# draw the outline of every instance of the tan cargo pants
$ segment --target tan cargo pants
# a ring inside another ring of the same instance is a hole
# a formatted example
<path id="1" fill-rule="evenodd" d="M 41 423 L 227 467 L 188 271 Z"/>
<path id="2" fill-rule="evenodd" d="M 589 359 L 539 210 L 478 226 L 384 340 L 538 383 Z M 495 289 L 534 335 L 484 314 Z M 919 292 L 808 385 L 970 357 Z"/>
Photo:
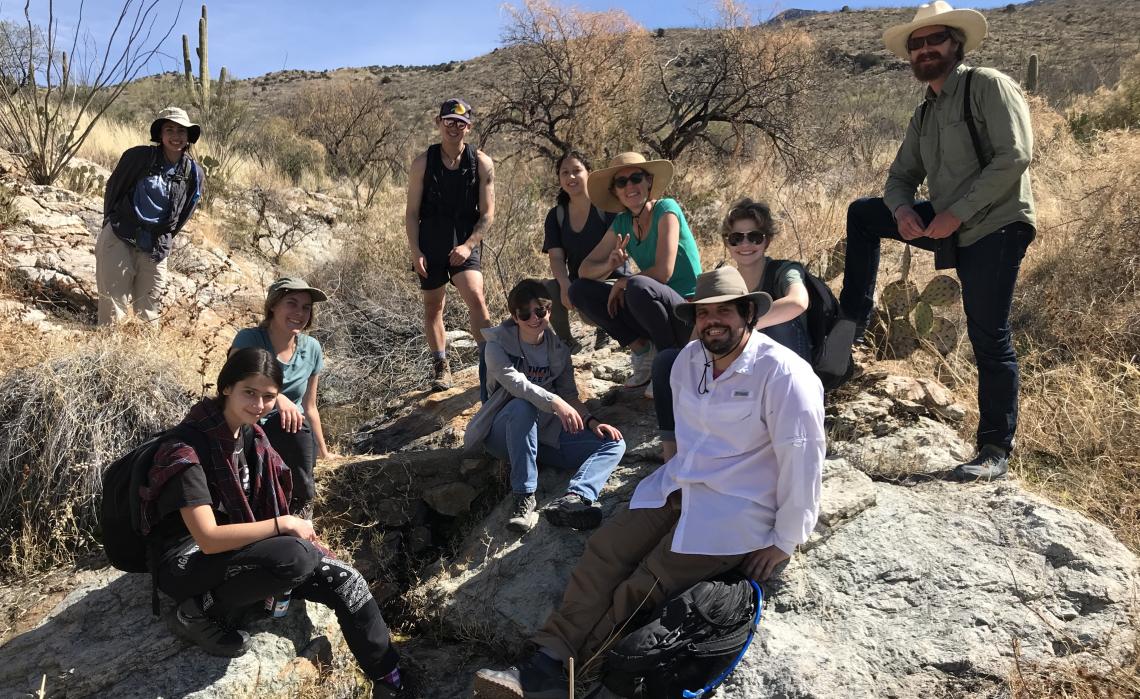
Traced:
<path id="1" fill-rule="evenodd" d="M 634 628 L 621 629 L 622 624 L 640 610 L 651 611 L 667 598 L 681 592 L 699 582 L 736 567 L 745 556 L 741 555 L 724 556 L 679 554 L 669 550 L 680 513 L 681 495 L 676 491 L 662 508 L 630 510 L 626 505 L 589 539 L 586 550 L 574 570 L 560 606 L 531 640 L 539 646 L 551 650 L 564 661 L 573 656 L 582 671 L 593 655 L 598 655 Z"/>
<path id="2" fill-rule="evenodd" d="M 99 295 L 98 310 L 98 325 L 106 325 L 124 320 L 129 306 L 136 316 L 148 322 L 158 320 L 160 302 L 166 285 L 167 275 L 167 259 L 157 263 L 150 259 L 150 255 L 119 239 L 108 224 L 100 232 L 95 246 L 96 268 L 96 282 Z"/>

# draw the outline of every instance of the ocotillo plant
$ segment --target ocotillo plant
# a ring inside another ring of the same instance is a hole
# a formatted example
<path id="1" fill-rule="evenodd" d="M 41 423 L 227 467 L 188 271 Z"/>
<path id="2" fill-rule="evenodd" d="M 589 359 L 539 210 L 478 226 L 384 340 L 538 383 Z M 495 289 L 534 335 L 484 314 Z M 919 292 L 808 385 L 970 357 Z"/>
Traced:
<path id="1" fill-rule="evenodd" d="M 1035 53 L 1030 55 L 1027 68 L 1025 83 L 1024 87 L 1027 93 L 1036 93 L 1038 88 L 1039 80 L 1039 64 L 1038 55 Z"/>

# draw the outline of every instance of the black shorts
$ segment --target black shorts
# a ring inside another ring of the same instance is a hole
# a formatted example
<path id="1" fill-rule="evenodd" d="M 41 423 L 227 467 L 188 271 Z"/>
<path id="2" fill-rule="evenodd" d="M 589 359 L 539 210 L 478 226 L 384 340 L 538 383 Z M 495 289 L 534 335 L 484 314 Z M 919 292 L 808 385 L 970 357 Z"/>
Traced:
<path id="1" fill-rule="evenodd" d="M 430 258 L 425 255 L 425 264 L 427 272 L 427 277 L 419 277 L 421 289 L 427 291 L 439 288 L 451 281 L 453 276 L 459 273 L 469 271 L 481 271 L 481 244 L 473 248 L 470 256 L 460 266 L 450 266 L 447 256 L 436 259 Z"/>

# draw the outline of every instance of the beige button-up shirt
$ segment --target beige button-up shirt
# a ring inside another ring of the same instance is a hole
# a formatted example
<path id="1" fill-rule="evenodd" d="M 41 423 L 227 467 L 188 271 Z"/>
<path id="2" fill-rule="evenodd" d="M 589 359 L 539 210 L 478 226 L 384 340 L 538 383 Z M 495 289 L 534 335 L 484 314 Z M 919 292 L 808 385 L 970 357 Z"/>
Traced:
<path id="1" fill-rule="evenodd" d="M 975 68 L 971 84 L 971 108 L 983 153 L 991 160 L 983 170 L 973 147 L 963 108 L 966 66 L 960 64 L 950 73 L 939 95 L 927 88 L 925 118 L 921 106 L 915 111 L 889 173 L 883 200 L 893 213 L 899 206 L 913 204 L 918 187 L 926 180 L 935 212 L 949 211 L 963 222 L 959 232 L 959 246 L 967 246 L 1006 225 L 1020 221 L 1035 226 L 1035 211 L 1028 168 L 1032 158 L 1033 136 L 1028 107 L 1020 88 L 1014 80 L 994 69 Z"/>

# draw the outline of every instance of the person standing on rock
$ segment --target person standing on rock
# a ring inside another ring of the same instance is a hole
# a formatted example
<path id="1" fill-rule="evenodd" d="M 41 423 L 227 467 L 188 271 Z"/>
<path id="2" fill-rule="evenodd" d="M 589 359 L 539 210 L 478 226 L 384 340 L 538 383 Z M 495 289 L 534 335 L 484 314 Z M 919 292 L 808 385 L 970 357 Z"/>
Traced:
<path id="1" fill-rule="evenodd" d="M 575 354 L 581 350 L 581 346 L 570 331 L 569 312 L 575 308 L 569 294 L 571 284 L 578 279 L 580 266 L 605 235 L 613 221 L 615 214 L 600 210 L 590 200 L 586 190 L 589 177 L 589 162 L 581 152 L 570 150 L 557 159 L 555 166 L 560 188 L 555 206 L 549 210 L 544 223 L 543 252 L 547 253 L 553 278 L 545 282 L 552 299 L 550 326 Z M 607 281 L 615 281 L 630 274 L 628 264 L 612 273 Z M 605 330 L 598 328 L 595 340 L 595 346 L 606 340 Z"/>
<path id="2" fill-rule="evenodd" d="M 162 110 L 150 126 L 150 140 L 157 145 L 136 146 L 123 153 L 106 183 L 103 225 L 95 246 L 96 284 L 99 295 L 97 321 L 100 326 L 124 320 L 130 307 L 139 319 L 157 321 L 167 276 L 167 258 L 171 251 L 174 237 L 190 218 L 202 196 L 205 177 L 202 169 L 192 157 L 190 148 L 201 136 L 201 126 L 191 122 L 184 109 L 172 107 Z"/>
<path id="3" fill-rule="evenodd" d="M 327 294 L 297 277 L 282 277 L 268 287 L 264 308 L 264 319 L 257 327 L 241 329 L 234 338 L 229 351 L 230 355 L 244 347 L 261 347 L 275 356 L 283 371 L 284 383 L 275 404 L 259 422 L 274 449 L 283 459 L 293 475 L 294 486 L 290 510 L 311 519 L 312 504 L 316 495 L 314 472 L 316 459 L 328 459 L 329 453 L 317 404 L 317 396 L 320 374 L 324 367 L 323 352 L 319 341 L 304 332 L 312 326 L 314 319 L 314 303 L 327 301 Z"/>
<path id="4" fill-rule="evenodd" d="M 977 10 L 955 9 L 941 0 L 920 7 L 911 22 L 886 29 L 882 37 L 888 49 L 909 62 L 916 78 L 927 85 L 925 98 L 912 117 L 888 176 L 883 197 L 856 200 L 848 209 L 844 281 L 839 303 L 844 316 L 855 322 L 857 342 L 869 323 L 879 261 L 880 239 L 888 238 L 936 252 L 936 268 L 955 267 L 960 281 L 968 333 L 979 369 L 978 400 L 977 457 L 954 468 L 951 478 L 964 481 L 1004 478 L 1017 427 L 1019 370 L 1010 328 L 1010 307 L 1021 260 L 1035 236 L 1035 210 L 1028 169 L 1032 159 L 1033 137 L 1028 106 L 1017 82 L 994 69 L 966 67 L 963 56 L 978 46 L 987 33 L 987 21 Z M 915 194 L 925 180 L 931 201 L 915 201 Z"/>
<path id="5" fill-rule="evenodd" d="M 508 301 L 511 317 L 485 332 L 489 398 L 468 425 L 464 437 L 465 450 L 482 449 L 509 463 L 512 506 L 508 527 L 525 532 L 537 523 L 538 460 L 574 471 L 565 494 L 544 509 L 551 524 L 581 529 L 597 528 L 603 518 L 597 497 L 624 453 L 626 445 L 619 430 L 591 415 L 580 401 L 569 348 L 549 328 L 549 315 L 553 302 L 545 285 L 538 280 L 524 279 L 509 292 Z"/>
<path id="6" fill-rule="evenodd" d="M 473 110 L 464 100 L 453 98 L 443 102 L 434 121 L 440 133 L 440 143 L 433 145 L 413 161 L 409 178 L 405 224 L 412 266 L 419 278 L 424 304 L 424 331 L 432 356 L 432 391 L 445 390 L 452 386 L 451 372 L 446 357 L 446 340 L 443 316 L 448 281 L 455 286 L 468 308 L 471 332 L 480 349 L 480 397 L 485 400 L 482 330 L 490 326 L 490 317 L 485 299 L 481 266 L 481 242 L 494 220 L 494 168 L 492 158 L 464 140 L 472 126 Z"/>
<path id="7" fill-rule="evenodd" d="M 517 668 L 477 671 L 474 685 L 481 698 L 565 697 L 569 686 L 562 666 L 573 656 L 579 671 L 621 635 L 624 624 L 640 609 L 649 610 L 695 584 L 736 567 L 755 581 L 770 580 L 779 574 L 797 546 L 806 542 L 818 518 L 825 447 L 823 387 L 807 362 L 753 327 L 773 303 L 767 293 L 750 291 L 737 270 L 727 267 L 699 275 L 694 300 L 677 307 L 676 314 L 696 328 L 698 339 L 686 345 L 673 365 L 672 380 L 678 454 L 636 485 L 631 501 L 590 538 L 559 605 L 532 639 L 538 650 Z"/>
<path id="8" fill-rule="evenodd" d="M 174 633 L 214 656 L 237 657 L 249 650 L 250 636 L 236 626 L 250 609 L 262 607 L 267 597 L 305 599 L 333 608 L 349 649 L 373 684 L 373 697 L 405 697 L 397 652 L 367 581 L 351 565 L 338 559 L 321 544 L 310 521 L 289 513 L 292 477 L 257 422 L 275 406 L 284 381 L 279 361 L 263 348 L 249 347 L 232 352 L 219 373 L 217 397 L 204 399 L 192 408 L 180 427 L 198 434 L 198 448 L 172 436 L 156 452 L 141 505 L 142 532 L 162 543 L 157 570 L 157 586 L 177 602 L 177 611 L 168 621 Z"/>

